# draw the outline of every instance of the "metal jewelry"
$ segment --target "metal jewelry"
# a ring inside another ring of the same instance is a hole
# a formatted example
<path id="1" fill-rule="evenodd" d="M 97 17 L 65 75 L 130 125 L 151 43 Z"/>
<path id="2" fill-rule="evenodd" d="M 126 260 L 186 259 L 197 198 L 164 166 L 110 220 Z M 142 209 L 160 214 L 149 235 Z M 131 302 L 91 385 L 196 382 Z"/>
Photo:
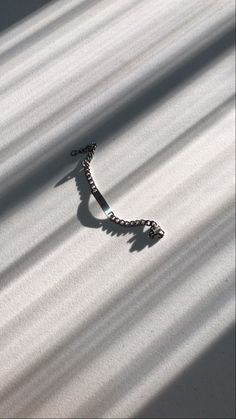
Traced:
<path id="1" fill-rule="evenodd" d="M 96 199 L 99 204 L 106 215 L 110 220 L 110 221 L 120 225 L 121 226 L 126 227 L 149 226 L 150 228 L 148 232 L 150 238 L 155 238 L 159 239 L 163 237 L 165 233 L 161 227 L 153 220 L 144 219 L 140 219 L 133 221 L 129 221 L 118 218 L 113 212 L 105 199 L 98 189 L 95 183 L 91 174 L 90 168 L 90 164 L 95 152 L 97 146 L 96 143 L 91 143 L 85 147 L 78 150 L 71 150 L 71 156 L 75 156 L 81 153 L 87 153 L 86 158 L 82 161 L 82 165 L 84 170 L 85 175 L 89 184 L 91 192 Z"/>

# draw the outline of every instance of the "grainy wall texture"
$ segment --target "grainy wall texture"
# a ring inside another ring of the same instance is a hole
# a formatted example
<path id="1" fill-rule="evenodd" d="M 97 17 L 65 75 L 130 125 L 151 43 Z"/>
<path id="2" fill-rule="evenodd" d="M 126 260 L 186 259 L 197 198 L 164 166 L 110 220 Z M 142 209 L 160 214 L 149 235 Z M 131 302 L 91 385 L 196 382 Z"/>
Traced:
<path id="1" fill-rule="evenodd" d="M 65 0 L 51 1 L 2 31 L 0 35 L 0 278 L 0 418 L 232 418 L 234 409 L 233 368 L 234 277 L 234 2 L 230 0 Z M 142 228 L 113 227 L 89 192 L 78 160 L 69 156 L 71 151 L 92 141 L 99 145 L 90 168 L 99 188 L 117 215 L 125 219 L 150 218 L 158 221 L 167 234 L 159 241 L 151 240 Z"/>

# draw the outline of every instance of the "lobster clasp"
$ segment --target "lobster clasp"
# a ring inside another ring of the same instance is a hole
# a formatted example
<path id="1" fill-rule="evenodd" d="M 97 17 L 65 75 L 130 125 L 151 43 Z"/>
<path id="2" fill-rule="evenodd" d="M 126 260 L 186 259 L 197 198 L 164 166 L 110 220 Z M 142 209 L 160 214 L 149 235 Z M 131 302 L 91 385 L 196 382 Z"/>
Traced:
<path id="1" fill-rule="evenodd" d="M 163 238 L 165 233 L 163 229 L 158 225 L 154 225 L 150 228 L 149 232 L 149 236 L 152 238 L 156 238 L 159 239 Z"/>

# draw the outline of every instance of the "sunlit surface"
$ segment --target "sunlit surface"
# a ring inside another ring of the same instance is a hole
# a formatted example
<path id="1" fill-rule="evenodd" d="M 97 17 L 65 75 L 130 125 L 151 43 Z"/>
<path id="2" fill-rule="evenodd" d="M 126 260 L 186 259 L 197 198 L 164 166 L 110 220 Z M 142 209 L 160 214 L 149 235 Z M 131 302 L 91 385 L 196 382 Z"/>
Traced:
<path id="1" fill-rule="evenodd" d="M 176 417 L 232 417 L 234 393 L 231 376 L 226 366 L 212 387 L 209 370 L 216 367 L 208 362 L 218 349 L 231 361 L 222 342 L 226 342 L 234 322 L 234 64 L 233 34 L 234 1 L 177 0 L 67 1 L 58 0 L 49 4 L 0 33 L 0 133 L 0 244 L 1 254 L 0 277 L 0 418 L 73 418 Z M 76 159 L 70 158 L 70 150 L 84 145 L 95 140 L 98 146 L 91 168 L 97 184 L 116 214 L 125 219 L 149 218 L 157 220 L 166 232 L 166 236 L 155 245 L 141 229 L 115 228 L 105 217 L 94 198 L 90 196 L 83 174 L 79 172 Z M 182 391 L 189 403 L 180 405 L 175 390 L 181 380 Z M 203 359 L 208 373 L 196 378 L 199 388 L 193 385 Z M 200 395 L 207 381 L 205 399 Z M 217 392 L 221 397 L 214 402 Z"/>

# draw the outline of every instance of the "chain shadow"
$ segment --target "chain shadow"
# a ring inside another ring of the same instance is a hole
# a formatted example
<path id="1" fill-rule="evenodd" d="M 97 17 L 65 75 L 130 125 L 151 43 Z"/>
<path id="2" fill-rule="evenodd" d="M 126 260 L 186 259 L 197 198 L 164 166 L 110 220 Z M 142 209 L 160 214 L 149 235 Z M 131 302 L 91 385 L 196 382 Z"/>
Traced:
<path id="1" fill-rule="evenodd" d="M 99 219 L 93 216 L 89 208 L 89 201 L 91 194 L 87 181 L 85 177 L 84 172 L 81 166 L 81 162 L 79 159 L 76 164 L 76 167 L 60 180 L 54 187 L 57 187 L 72 179 L 75 179 L 76 186 L 80 197 L 80 201 L 77 212 L 77 217 L 80 223 L 84 226 L 90 228 L 99 228 L 111 237 L 125 235 L 132 235 L 127 242 L 130 246 L 130 252 L 138 252 L 144 249 L 145 247 L 149 248 L 161 240 L 157 238 L 152 239 L 148 236 L 147 231 L 144 231 L 144 226 L 130 227 L 124 227 L 111 222 L 108 218 L 106 219 Z"/>

